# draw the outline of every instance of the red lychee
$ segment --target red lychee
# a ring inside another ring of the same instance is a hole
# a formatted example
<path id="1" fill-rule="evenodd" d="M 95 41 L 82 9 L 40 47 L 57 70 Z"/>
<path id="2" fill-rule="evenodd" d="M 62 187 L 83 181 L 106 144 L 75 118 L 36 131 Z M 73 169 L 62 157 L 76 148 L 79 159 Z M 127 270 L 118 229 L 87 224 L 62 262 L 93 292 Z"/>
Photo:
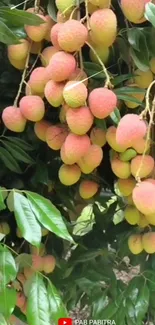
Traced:
<path id="1" fill-rule="evenodd" d="M 113 112 L 117 105 L 117 98 L 114 92 L 106 88 L 97 88 L 93 90 L 92 90 L 88 98 L 89 106 L 91 111 L 94 116 L 100 119 L 106 118 L 108 116 Z"/>

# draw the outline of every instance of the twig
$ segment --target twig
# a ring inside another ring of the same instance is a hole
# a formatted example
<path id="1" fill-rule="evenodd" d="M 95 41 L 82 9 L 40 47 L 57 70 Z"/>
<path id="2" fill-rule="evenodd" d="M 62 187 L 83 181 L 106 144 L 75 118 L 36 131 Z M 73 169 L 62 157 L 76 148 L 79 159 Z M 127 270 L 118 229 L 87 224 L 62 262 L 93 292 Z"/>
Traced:
<path id="1" fill-rule="evenodd" d="M 89 18 L 88 5 L 88 0 L 85 0 L 85 7 L 86 15 L 87 25 L 88 33 L 90 31 L 90 27 Z"/>

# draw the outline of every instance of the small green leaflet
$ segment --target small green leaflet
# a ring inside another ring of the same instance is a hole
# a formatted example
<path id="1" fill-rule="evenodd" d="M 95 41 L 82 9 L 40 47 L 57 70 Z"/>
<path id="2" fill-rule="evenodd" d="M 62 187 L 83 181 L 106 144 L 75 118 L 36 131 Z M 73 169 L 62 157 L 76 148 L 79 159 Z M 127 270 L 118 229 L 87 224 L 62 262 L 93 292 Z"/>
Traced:
<path id="1" fill-rule="evenodd" d="M 81 214 L 76 221 L 76 223 L 73 229 L 73 234 L 77 236 L 82 236 L 91 231 L 94 223 L 95 223 L 95 216 L 93 212 L 93 206 L 94 205 L 90 204 L 84 208 L 81 213 Z"/>
<path id="2" fill-rule="evenodd" d="M 4 286 L 0 286 L 0 313 L 1 313 L 7 318 L 9 318 L 13 311 L 15 307 L 16 303 L 17 295 L 16 290 L 15 290 L 12 288 L 8 288 Z"/>
<path id="3" fill-rule="evenodd" d="M 48 285 L 47 291 L 48 295 L 49 302 L 51 314 L 51 320 L 52 320 L 57 324 L 59 318 L 68 317 L 68 314 L 64 305 L 63 304 L 62 300 L 55 286 L 50 282 Z"/>
<path id="4" fill-rule="evenodd" d="M 12 255 L 7 248 L 6 248 L 1 245 L 0 246 L 0 286 L 1 284 L 1 280 L 4 284 L 5 285 L 9 283 L 9 282 L 14 280 L 15 279 L 17 274 L 17 270 L 16 266 L 15 261 Z"/>

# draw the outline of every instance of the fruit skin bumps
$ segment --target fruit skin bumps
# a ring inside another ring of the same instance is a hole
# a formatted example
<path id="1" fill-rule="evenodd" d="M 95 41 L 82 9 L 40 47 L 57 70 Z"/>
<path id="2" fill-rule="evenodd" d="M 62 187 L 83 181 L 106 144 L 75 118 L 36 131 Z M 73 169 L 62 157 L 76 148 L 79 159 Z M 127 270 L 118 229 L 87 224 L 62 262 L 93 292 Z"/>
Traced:
<path id="1" fill-rule="evenodd" d="M 87 39 L 88 35 L 88 31 L 87 28 L 78 21 L 73 19 L 71 19 L 69 20 L 63 24 L 63 26 L 60 30 L 58 34 L 58 43 L 59 45 L 64 51 L 69 52 L 79 51 L 80 49 L 84 44 Z"/>
<path id="2" fill-rule="evenodd" d="M 46 71 L 48 79 L 52 79 L 54 81 L 58 82 L 63 81 L 69 78 L 70 76 L 74 71 L 76 67 L 76 61 L 73 55 L 62 51 L 55 53 L 52 57 L 49 64 L 46 68 Z"/>
<path id="3" fill-rule="evenodd" d="M 35 122 L 39 121 L 43 118 L 45 111 L 45 106 L 43 100 L 38 96 L 31 95 L 29 96 L 25 96 L 21 99 L 19 104 L 20 110 L 24 117 L 31 121 Z"/>
<path id="4" fill-rule="evenodd" d="M 154 214 L 155 212 L 155 185 L 150 182 L 146 181 L 144 181 L 139 184 L 134 188 L 132 196 L 133 198 L 134 203 L 138 210 L 145 215 Z"/>
<path id="5" fill-rule="evenodd" d="M 151 254 L 155 253 L 155 232 L 147 232 L 149 233 L 145 233 L 142 237 L 142 242 L 144 250 L 149 254 Z"/>
<path id="6" fill-rule="evenodd" d="M 139 234 L 135 234 L 131 235 L 128 239 L 128 245 L 131 252 L 135 255 L 139 254 L 143 251 L 142 236 Z"/>
<path id="7" fill-rule="evenodd" d="M 88 92 L 87 88 L 84 83 L 75 81 L 71 81 L 67 82 L 63 90 L 63 96 L 65 101 L 70 107 L 74 108 L 79 107 L 84 105 L 87 98 Z"/>
<path id="8" fill-rule="evenodd" d="M 79 188 L 79 192 L 80 196 L 84 199 L 90 199 L 92 197 L 97 193 L 99 186 L 96 182 L 87 180 L 85 180 L 81 182 Z"/>
<path id="9" fill-rule="evenodd" d="M 128 20 L 136 24 L 138 24 L 144 22 L 146 20 L 144 16 L 145 4 L 151 1 L 149 0 L 121 0 L 121 7 L 122 9 L 124 14 Z"/>
<path id="10" fill-rule="evenodd" d="M 26 119 L 18 107 L 12 106 L 8 106 L 10 107 L 7 107 L 3 110 L 2 117 L 3 122 L 8 129 L 15 132 L 23 132 L 25 128 L 26 124 Z"/>
<path id="11" fill-rule="evenodd" d="M 93 123 L 93 116 L 90 111 L 89 108 L 84 106 L 85 107 L 83 107 L 72 109 L 71 108 L 67 110 L 66 117 L 67 123 L 71 131 L 72 132 L 78 135 L 83 135 L 88 132 L 91 127 Z"/>
<path id="12" fill-rule="evenodd" d="M 71 166 L 63 164 L 60 168 L 59 170 L 59 174 L 58 175 L 61 182 L 63 184 L 67 186 L 70 186 L 74 184 L 79 180 L 81 175 L 81 171 L 79 167 L 75 164 L 71 165 Z"/>
<path id="13" fill-rule="evenodd" d="M 114 92 L 106 88 L 96 88 L 90 92 L 88 99 L 89 105 L 91 111 L 94 116 L 100 119 L 106 118 L 108 116 L 113 112 L 117 105 L 117 98 Z"/>

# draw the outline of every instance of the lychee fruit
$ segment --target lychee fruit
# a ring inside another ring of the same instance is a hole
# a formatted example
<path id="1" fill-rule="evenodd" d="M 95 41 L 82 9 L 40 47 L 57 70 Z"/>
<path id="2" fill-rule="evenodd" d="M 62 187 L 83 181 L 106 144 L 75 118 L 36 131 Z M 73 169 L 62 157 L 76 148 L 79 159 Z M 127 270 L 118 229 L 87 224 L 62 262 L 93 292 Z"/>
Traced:
<path id="1" fill-rule="evenodd" d="M 46 67 L 49 63 L 53 55 L 59 51 L 53 46 L 49 46 L 45 48 L 40 55 L 41 62 L 44 67 Z"/>
<path id="2" fill-rule="evenodd" d="M 25 295 L 21 292 L 18 292 L 17 295 L 16 306 L 20 308 L 22 308 L 24 305 L 26 301 Z"/>
<path id="3" fill-rule="evenodd" d="M 145 93 L 132 93 L 131 96 L 130 95 L 129 93 L 128 97 L 131 97 L 131 99 L 134 101 L 125 101 L 125 104 L 128 108 L 133 109 L 138 107 L 139 105 L 140 107 L 140 103 L 138 103 L 135 101 L 134 100 L 134 99 L 140 101 L 142 103 L 144 99 L 145 95 Z M 136 87 L 136 85 L 133 86 Z"/>
<path id="4" fill-rule="evenodd" d="M 58 33 L 58 43 L 60 47 L 61 48 L 65 51 L 68 52 L 72 52 L 79 51 L 84 44 L 87 39 L 88 35 L 88 31 L 86 27 L 79 21 L 72 19 L 69 20 L 63 24 L 63 28 L 60 28 L 60 30 Z"/>
<path id="5" fill-rule="evenodd" d="M 88 135 L 76 135 L 72 133 L 69 133 L 64 143 L 64 151 L 67 158 L 70 162 L 70 163 L 74 164 L 75 162 L 79 161 L 81 157 L 85 155 L 89 149 L 90 145 L 90 139 Z"/>
<path id="6" fill-rule="evenodd" d="M 71 131 L 72 132 L 79 135 L 83 135 L 88 132 L 88 131 L 91 127 L 93 123 L 93 120 L 94 118 L 88 107 L 82 106 L 84 107 L 76 108 L 78 109 L 73 109 L 71 108 L 67 110 L 66 115 L 66 120 L 69 127 Z"/>
<path id="7" fill-rule="evenodd" d="M 31 42 L 30 53 L 35 54 L 39 54 L 41 51 L 43 46 L 43 42 L 41 41 L 39 42 Z"/>
<path id="8" fill-rule="evenodd" d="M 146 19 L 144 16 L 145 8 L 145 4 L 151 1 L 149 0 L 129 0 L 131 1 L 125 0 L 121 0 L 121 7 L 126 18 L 131 22 L 137 24 L 139 24 L 147 20 Z"/>
<path id="9" fill-rule="evenodd" d="M 33 274 L 34 276 L 35 271 L 30 267 L 25 267 L 24 270 L 24 275 L 27 280 L 31 278 L 32 278 Z"/>
<path id="10" fill-rule="evenodd" d="M 58 174 L 60 182 L 64 185 L 66 186 L 70 186 L 76 183 L 77 183 L 81 176 L 81 172 L 80 168 L 76 164 L 70 165 L 63 164 L 60 168 L 59 170 L 59 174 Z"/>
<path id="11" fill-rule="evenodd" d="M 45 86 L 48 80 L 48 78 L 46 72 L 46 68 L 44 67 L 37 67 L 39 68 L 35 68 L 32 72 L 30 76 L 29 82 L 28 82 L 30 86 L 32 89 L 32 91 L 34 91 L 38 93 L 43 93 L 44 91 Z"/>
<path id="12" fill-rule="evenodd" d="M 149 233 L 145 233 L 142 237 L 142 241 L 143 249 L 149 254 L 151 254 L 155 253 L 155 232 L 147 232 Z"/>
<path id="13" fill-rule="evenodd" d="M 63 90 L 65 85 L 66 84 L 62 82 L 60 83 L 56 82 L 52 80 L 49 80 L 46 84 L 44 91 L 45 97 L 50 104 L 51 105 L 54 107 L 59 107 L 63 102 Z"/>
<path id="14" fill-rule="evenodd" d="M 131 172 L 130 163 L 128 162 L 124 162 L 118 159 L 119 158 L 115 158 L 111 160 L 111 167 L 114 174 L 119 178 L 125 179 L 129 178 L 130 174 L 131 176 Z"/>
<path id="15" fill-rule="evenodd" d="M 137 155 L 136 157 L 132 159 L 131 164 L 131 174 L 135 177 L 136 177 L 138 173 L 138 177 L 143 178 L 147 177 L 153 171 L 154 165 L 154 159 L 149 155 L 144 155 L 146 156 L 141 155 Z"/>
<path id="16" fill-rule="evenodd" d="M 47 274 L 52 273 L 54 270 L 56 265 L 56 261 L 55 257 L 51 255 L 46 255 L 48 256 L 43 257 L 43 271 Z"/>
<path id="17" fill-rule="evenodd" d="M 146 123 L 142 120 L 141 120 L 139 115 L 133 114 L 125 114 L 127 115 L 123 116 L 118 125 L 116 133 L 116 141 L 117 141 L 119 145 L 123 145 L 127 147 L 132 147 L 132 142 L 133 144 L 136 140 L 137 141 L 145 136 L 147 129 Z"/>
<path id="18" fill-rule="evenodd" d="M 46 18 L 42 15 L 38 14 L 36 15 L 41 18 L 44 22 L 43 24 L 42 22 L 39 26 L 25 25 L 25 29 L 28 36 L 32 41 L 38 42 L 42 41 L 45 37 L 47 32 L 47 28 L 48 26 Z"/>
<path id="19" fill-rule="evenodd" d="M 144 217 L 144 215 L 140 213 L 140 218 L 138 223 L 137 223 L 140 228 L 144 228 L 148 226 L 149 225 L 149 221 L 147 219 L 145 215 Z"/>
<path id="20" fill-rule="evenodd" d="M 144 153 L 144 151 L 148 152 L 150 148 L 150 140 L 145 140 L 147 139 L 140 138 L 138 141 L 133 143 L 132 146 L 136 151 L 137 153 L 142 154 Z"/>
<path id="21" fill-rule="evenodd" d="M 77 67 L 74 72 L 70 75 L 69 80 L 70 81 L 82 81 L 85 85 L 86 87 L 88 84 L 88 79 L 87 75 L 84 70 L 81 69 Z"/>
<path id="22" fill-rule="evenodd" d="M 68 134 L 68 133 L 67 129 L 60 125 L 53 125 L 49 127 L 46 132 L 46 141 L 49 147 L 54 150 L 60 150 Z"/>
<path id="23" fill-rule="evenodd" d="M 44 92 L 40 92 L 40 93 L 32 89 L 32 87 L 31 87 L 29 82 L 26 83 L 25 91 L 25 95 L 27 96 L 32 95 L 36 95 L 42 98 L 43 100 L 44 96 Z"/>
<path id="24" fill-rule="evenodd" d="M 146 180 L 137 185 L 134 189 L 132 194 L 134 203 L 138 210 L 145 215 L 154 214 L 155 212 L 155 185 L 150 182 L 146 182 L 148 181 Z"/>
<path id="25" fill-rule="evenodd" d="M 44 120 L 42 120 L 40 121 L 35 123 L 34 126 L 34 131 L 37 137 L 42 141 L 46 142 L 46 134 L 47 130 L 51 125 L 48 121 Z"/>
<path id="26" fill-rule="evenodd" d="M 90 21 L 90 28 L 91 32 L 90 32 L 93 42 L 98 45 L 99 43 L 100 45 L 102 44 L 107 47 L 111 46 L 115 40 L 116 39 L 117 27 L 117 21 L 115 13 L 110 9 L 99 9 L 92 14 L 89 21 Z"/>
<path id="27" fill-rule="evenodd" d="M 106 64 L 108 60 L 110 52 L 109 48 L 104 46 L 93 46 L 93 48 L 103 63 Z M 91 61 L 95 63 L 99 64 L 99 61 L 97 57 L 92 49 L 90 49 L 90 53 L 89 53 Z"/>
<path id="28" fill-rule="evenodd" d="M 98 6 L 100 8 L 109 8 L 111 4 L 111 0 L 89 0 L 91 4 L 92 3 L 94 6 Z"/>
<path id="29" fill-rule="evenodd" d="M 145 215 L 146 221 L 147 219 L 148 224 L 153 225 L 155 226 L 155 213 L 153 214 Z"/>
<path id="30" fill-rule="evenodd" d="M 46 70 L 48 78 L 53 80 L 57 82 L 60 82 L 65 80 L 69 78 L 70 76 L 74 71 L 76 67 L 76 61 L 73 55 L 68 53 L 62 52 L 64 51 L 60 51 L 56 53 L 52 56 L 52 58 L 49 64 L 46 68 Z"/>
<path id="31" fill-rule="evenodd" d="M 7 235 L 10 233 L 10 227 L 8 223 L 6 222 L 1 222 L 0 225 L 0 233 Z"/>
<path id="32" fill-rule="evenodd" d="M 94 144 L 92 144 L 87 151 L 81 158 L 78 162 L 78 164 L 80 167 L 82 172 L 86 174 L 89 174 L 96 168 L 100 165 L 103 158 L 103 153 L 102 148 Z"/>
<path id="33" fill-rule="evenodd" d="M 124 145 L 126 144 L 122 145 L 118 144 L 118 142 L 116 140 L 116 131 L 117 131 L 116 127 L 112 126 L 108 128 L 106 134 L 106 139 L 110 147 L 117 152 L 123 152 L 125 151 L 127 147 Z"/>
<path id="34" fill-rule="evenodd" d="M 63 27 L 63 24 L 61 23 L 56 23 L 52 28 L 50 34 L 50 38 L 53 45 L 57 50 L 62 50 L 62 49 L 58 41 L 58 36 L 60 31 Z"/>
<path id="35" fill-rule="evenodd" d="M 45 17 L 47 24 L 45 38 L 44 36 L 45 40 L 47 40 L 49 43 L 51 39 L 50 40 L 50 36 L 51 28 L 56 24 L 54 20 L 48 15 L 45 16 Z"/>
<path id="36" fill-rule="evenodd" d="M 90 137 L 92 144 L 95 144 L 101 147 L 103 147 L 106 143 L 106 132 L 100 128 L 96 127 L 92 128 L 92 129 L 90 133 Z"/>
<path id="37" fill-rule="evenodd" d="M 4 109 L 2 113 L 2 119 L 5 126 L 10 130 L 16 132 L 23 132 L 25 128 L 26 124 L 26 119 L 23 115 L 21 111 L 18 107 L 13 106 L 9 106 Z"/>
<path id="38" fill-rule="evenodd" d="M 93 197 L 97 192 L 99 187 L 99 184 L 93 181 L 87 180 L 85 180 L 81 182 L 79 186 L 79 192 L 80 196 L 84 199 L 89 199 Z"/>
<path id="39" fill-rule="evenodd" d="M 126 197 L 127 196 L 131 195 L 134 188 L 135 188 L 136 184 L 136 182 L 134 178 L 123 179 L 119 178 L 121 179 L 118 179 L 117 184 L 117 186 L 121 194 Z"/>
<path id="40" fill-rule="evenodd" d="M 68 109 L 70 109 L 70 108 L 67 104 L 63 103 L 65 104 L 62 104 L 61 108 L 60 106 L 59 119 L 61 123 L 65 123 L 66 121 L 66 114 Z"/>
<path id="41" fill-rule="evenodd" d="M 20 44 L 16 44 L 10 45 L 8 47 L 8 52 L 9 58 L 11 58 L 13 60 L 22 60 L 26 58 L 27 57 L 30 46 L 30 44 L 27 40 L 23 39 L 21 39 L 20 42 L 21 42 Z"/>
<path id="42" fill-rule="evenodd" d="M 70 82 L 67 82 L 63 90 L 63 96 L 65 101 L 70 107 L 75 108 L 79 107 L 84 105 L 86 101 L 88 93 L 87 88 L 84 84 L 85 83 L 73 81 L 68 81 Z"/>
<path id="43" fill-rule="evenodd" d="M 139 254 L 143 251 L 142 236 L 139 234 L 135 234 L 131 235 L 128 239 L 128 243 L 129 249 L 134 255 L 138 255 Z"/>
<path id="44" fill-rule="evenodd" d="M 140 88 L 144 88 L 144 89 L 149 87 L 149 86 L 153 80 L 153 72 L 152 74 L 151 70 L 144 71 L 146 72 L 139 70 L 141 69 L 137 69 L 134 73 L 135 77 L 134 76 L 134 81 Z"/>
<path id="45" fill-rule="evenodd" d="M 36 122 L 40 121 L 43 117 L 45 113 L 45 106 L 43 100 L 38 96 L 33 95 L 31 96 L 25 96 L 21 99 L 19 104 L 20 110 L 24 117 L 31 121 Z"/>
<path id="46" fill-rule="evenodd" d="M 33 255 L 32 256 L 32 269 L 36 271 L 40 271 L 39 272 L 43 271 L 44 263 L 43 258 L 41 256 Z"/>
<path id="47" fill-rule="evenodd" d="M 117 105 L 117 98 L 114 92 L 111 90 L 101 87 L 103 88 L 97 88 L 91 91 L 88 98 L 89 106 L 91 111 L 94 116 L 100 119 L 106 118 L 108 116 L 113 112 Z"/>
<path id="48" fill-rule="evenodd" d="M 13 59 L 8 55 L 8 58 L 11 65 L 15 68 L 19 70 L 24 70 L 26 65 L 26 58 L 21 60 L 17 60 Z"/>
<path id="49" fill-rule="evenodd" d="M 119 154 L 119 159 L 123 161 L 129 161 L 135 157 L 137 156 L 137 152 L 133 149 L 132 148 L 128 148 L 127 150 L 122 153 Z"/>
<path id="50" fill-rule="evenodd" d="M 66 1 L 62 0 L 56 0 L 56 5 L 58 10 L 62 13 L 66 15 L 67 14 L 72 12 L 73 8 L 75 5 L 75 0 L 64 0 Z"/>
<path id="51" fill-rule="evenodd" d="M 138 224 L 138 223 L 140 219 L 140 212 L 133 206 L 130 206 L 126 207 L 126 208 L 124 212 L 124 215 L 126 220 L 129 224 L 134 225 Z"/>

